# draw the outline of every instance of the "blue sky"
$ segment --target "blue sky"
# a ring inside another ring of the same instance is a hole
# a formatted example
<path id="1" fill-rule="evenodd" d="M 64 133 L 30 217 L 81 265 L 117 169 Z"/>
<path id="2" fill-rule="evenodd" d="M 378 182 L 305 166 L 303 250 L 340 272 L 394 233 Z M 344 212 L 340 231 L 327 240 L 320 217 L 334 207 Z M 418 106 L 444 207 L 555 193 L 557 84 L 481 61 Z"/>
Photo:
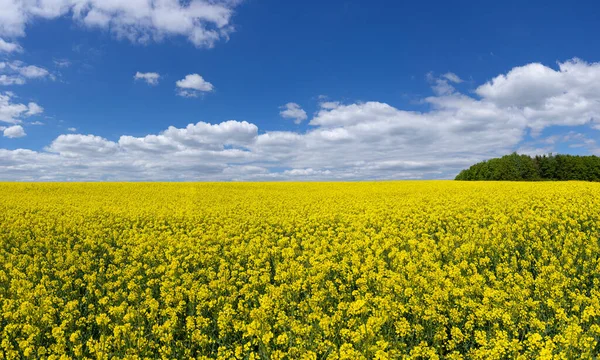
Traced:
<path id="1" fill-rule="evenodd" d="M 580 0 L 575 7 L 552 1 L 455 2 L 433 1 L 328 1 L 218 0 L 214 2 L 165 0 L 134 0 L 131 6 L 100 0 L 48 0 L 44 1 L 0 0 L 0 37 L 0 118 L 0 180 L 328 180 L 449 178 L 471 163 L 513 151 L 533 154 L 551 152 L 600 155 L 598 141 L 599 114 L 600 50 L 593 45 L 600 28 L 600 4 Z M 156 82 L 144 80 L 157 75 Z"/>

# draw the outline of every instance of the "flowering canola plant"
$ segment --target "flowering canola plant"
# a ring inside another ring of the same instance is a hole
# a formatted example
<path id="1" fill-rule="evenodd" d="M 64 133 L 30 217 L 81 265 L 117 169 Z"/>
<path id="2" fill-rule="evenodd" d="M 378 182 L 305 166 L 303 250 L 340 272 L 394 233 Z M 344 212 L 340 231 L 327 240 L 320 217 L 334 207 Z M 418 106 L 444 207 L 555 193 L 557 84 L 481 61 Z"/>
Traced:
<path id="1" fill-rule="evenodd" d="M 476 183 L 430 181 L 422 182 L 300 183 L 184 183 L 0 184 L 0 359 L 42 358 L 53 359 L 142 359 L 146 358 L 247 359 L 549 359 L 592 358 L 600 354 L 600 185 L 591 183 Z"/>

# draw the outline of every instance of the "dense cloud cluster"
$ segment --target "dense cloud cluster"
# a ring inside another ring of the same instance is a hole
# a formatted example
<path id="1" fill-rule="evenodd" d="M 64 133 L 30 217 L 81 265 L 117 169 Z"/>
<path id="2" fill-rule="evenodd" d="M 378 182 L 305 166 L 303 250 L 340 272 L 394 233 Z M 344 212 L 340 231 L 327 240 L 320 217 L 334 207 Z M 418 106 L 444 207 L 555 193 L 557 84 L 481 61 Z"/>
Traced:
<path id="1" fill-rule="evenodd" d="M 151 41 L 159 41 L 166 37 L 175 36 L 183 36 L 198 47 L 211 47 L 219 40 L 226 39 L 233 30 L 231 19 L 235 7 L 239 1 L 233 0 L 193 0 L 189 1 L 169 0 L 137 0 L 117 1 L 95 0 L 0 0 L 0 51 L 11 52 L 19 50 L 19 45 L 5 39 L 23 37 L 28 24 L 39 19 L 53 19 L 63 16 L 72 17 L 75 22 L 85 27 L 107 29 L 120 38 L 126 38 L 133 42 L 144 43 Z"/>
<path id="2" fill-rule="evenodd" d="M 515 68 L 476 88 L 473 94 L 458 92 L 454 86 L 462 81 L 457 75 L 449 73 L 431 80 L 435 95 L 424 99 L 427 111 L 406 111 L 382 102 L 372 101 L 345 104 L 333 101 L 321 102 L 320 108 L 309 121 L 309 130 L 303 132 L 289 131 L 260 131 L 256 125 L 243 121 L 230 120 L 217 124 L 199 122 L 183 128 L 169 127 L 161 133 L 138 137 L 124 135 L 117 139 L 109 139 L 87 134 L 61 135 L 42 151 L 16 150 L 1 150 L 0 167 L 6 179 L 78 180 L 231 180 L 302 179 L 382 179 L 449 178 L 472 163 L 514 151 L 523 145 L 527 133 L 535 135 L 549 126 L 587 125 L 600 128 L 600 65 L 575 59 L 559 64 L 557 70 L 537 63 Z M 12 104 L 10 95 L 0 95 L 0 121 L 16 124 L 22 118 L 36 112 L 36 104 Z M 580 141 L 592 153 L 598 153 L 598 147 L 594 139 L 571 132 L 569 141 Z M 199 91 L 197 79 L 189 76 L 180 83 Z M 286 104 L 282 112 L 302 110 L 296 103 Z M 538 139 L 545 146 L 552 146 L 554 142 L 567 139 Z M 297 112 L 288 116 L 302 120 L 303 115 Z"/>

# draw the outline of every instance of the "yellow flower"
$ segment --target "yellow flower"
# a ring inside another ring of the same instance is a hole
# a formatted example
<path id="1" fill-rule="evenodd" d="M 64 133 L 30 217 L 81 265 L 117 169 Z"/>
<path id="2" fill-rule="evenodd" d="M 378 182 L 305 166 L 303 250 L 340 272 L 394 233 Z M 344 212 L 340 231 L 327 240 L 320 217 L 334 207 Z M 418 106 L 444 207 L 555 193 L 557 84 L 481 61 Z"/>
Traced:
<path id="1" fill-rule="evenodd" d="M 596 254 L 600 253 L 600 186 L 592 183 L 470 183 L 443 181 L 410 182 L 313 183 L 49 184 L 0 183 L 0 358 L 99 359 L 189 358 L 304 359 L 465 359 L 594 358 L 600 336 L 600 273 Z"/>

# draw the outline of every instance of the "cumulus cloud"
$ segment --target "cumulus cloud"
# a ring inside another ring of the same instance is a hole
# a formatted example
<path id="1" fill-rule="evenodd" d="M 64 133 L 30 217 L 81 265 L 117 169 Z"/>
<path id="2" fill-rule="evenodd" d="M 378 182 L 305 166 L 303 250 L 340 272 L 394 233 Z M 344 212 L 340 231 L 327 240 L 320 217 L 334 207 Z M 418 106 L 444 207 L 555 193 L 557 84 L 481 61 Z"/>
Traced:
<path id="1" fill-rule="evenodd" d="M 22 48 L 19 44 L 11 42 L 8 42 L 1 38 L 0 39 L 0 53 L 5 53 L 22 52 Z"/>
<path id="2" fill-rule="evenodd" d="M 30 102 L 26 104 L 12 102 L 15 96 L 12 92 L 0 93 L 0 122 L 3 122 L 11 124 L 16 124 L 21 122 L 22 118 L 37 115 L 43 113 L 43 108 L 36 103 Z"/>
<path id="3" fill-rule="evenodd" d="M 197 97 L 199 93 L 204 92 L 211 92 L 214 90 L 214 86 L 210 82 L 206 81 L 203 77 L 198 74 L 189 74 L 183 79 L 176 82 L 176 87 L 177 85 L 179 95 L 185 97 Z"/>
<path id="4" fill-rule="evenodd" d="M 36 103 L 32 102 L 30 102 L 27 106 L 27 110 L 25 113 L 26 116 L 34 116 L 43 113 L 44 109 Z"/>
<path id="5" fill-rule="evenodd" d="M 289 119 L 293 119 L 295 124 L 299 124 L 308 118 L 307 114 L 298 104 L 294 103 L 289 103 L 281 107 L 282 111 L 281 110 L 280 115 L 284 118 Z"/>
<path id="6" fill-rule="evenodd" d="M 139 137 L 126 135 L 111 139 L 92 135 L 70 134 L 58 136 L 44 151 L 18 150 L 0 150 L 0 173 L 4 180 L 281 180 L 289 179 L 320 180 L 451 178 L 460 170 L 476 162 L 517 150 L 533 154 L 551 151 L 558 145 L 580 147 L 594 154 L 599 152 L 593 131 L 582 135 L 581 129 L 575 132 L 571 126 L 596 127 L 600 126 L 600 64 L 572 60 L 558 64 L 557 69 L 534 63 L 517 67 L 482 84 L 473 92 L 461 93 L 452 86 L 456 82 L 443 75 L 429 78 L 434 94 L 422 100 L 427 109 L 420 111 L 409 111 L 378 101 L 343 103 L 323 99 L 319 111 L 310 119 L 308 131 L 260 131 L 256 125 L 248 122 L 231 120 L 216 124 L 200 122 L 183 127 L 169 127 L 162 132 Z M 545 137 L 540 135 L 544 129 L 558 126 L 565 129 L 559 136 Z M 13 115 L 7 116 L 12 121 L 28 114 L 29 107 L 22 104 Z M 439 89 L 440 84 L 451 87 L 443 91 Z"/>
<path id="7" fill-rule="evenodd" d="M 40 19 L 54 19 L 64 16 L 71 17 L 76 23 L 88 28 L 106 29 L 119 38 L 124 38 L 137 43 L 146 43 L 152 41 L 160 41 L 166 37 L 183 36 L 198 47 L 212 47 L 217 41 L 228 38 L 234 29 L 231 23 L 234 8 L 241 1 L 227 0 L 191 0 L 187 1 L 173 0 L 150 1 L 146 0 L 115 1 L 97 0 L 50 0 L 40 1 L 18 0 L 0 0 L 0 36 L 12 38 L 25 36 L 26 26 Z"/>
<path id="8" fill-rule="evenodd" d="M 513 69 L 505 75 L 500 75 L 476 89 L 476 93 L 487 101 L 491 102 L 502 108 L 512 107 L 518 109 L 527 119 L 527 124 L 537 133 L 544 128 L 553 125 L 568 125 L 572 126 L 590 124 L 596 128 L 600 128 L 600 73 L 600 63 L 590 63 L 577 59 L 559 63 L 556 70 L 538 63 L 531 64 Z"/>
<path id="9" fill-rule="evenodd" d="M 146 73 L 136 72 L 135 76 L 134 74 L 134 79 L 137 80 L 142 80 L 146 82 L 147 84 L 152 85 L 158 85 L 159 79 L 160 79 L 160 75 L 159 74 L 154 72 L 150 72 Z"/>
<path id="10" fill-rule="evenodd" d="M 13 138 L 18 138 L 26 136 L 26 134 L 22 126 L 18 125 L 12 125 L 14 126 L 6 127 L 3 132 L 4 137 Z"/>
<path id="11" fill-rule="evenodd" d="M 46 150 L 52 153 L 57 153 L 66 157 L 84 157 L 91 158 L 100 157 L 104 155 L 110 155 L 115 153 L 118 149 L 117 144 L 101 137 L 92 135 L 66 134 L 68 135 L 61 135 L 54 140 Z"/>
<path id="12" fill-rule="evenodd" d="M 257 126 L 244 121 L 242 122 L 231 120 L 217 124 L 212 124 L 201 122 L 194 124 L 190 124 L 184 128 L 170 127 L 159 135 L 150 135 L 143 137 L 122 136 L 117 143 L 123 150 L 135 152 L 160 153 L 181 151 L 214 150 L 218 151 L 223 150 L 225 145 L 242 147 L 250 145 L 256 137 L 258 132 Z"/>

